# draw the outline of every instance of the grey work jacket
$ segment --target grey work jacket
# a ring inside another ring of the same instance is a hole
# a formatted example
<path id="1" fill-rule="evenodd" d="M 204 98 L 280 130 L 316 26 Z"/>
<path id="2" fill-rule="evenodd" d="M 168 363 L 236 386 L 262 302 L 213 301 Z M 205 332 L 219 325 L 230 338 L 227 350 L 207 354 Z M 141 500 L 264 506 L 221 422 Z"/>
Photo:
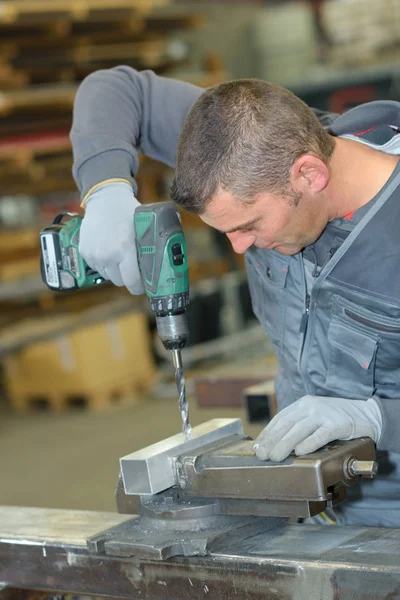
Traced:
<path id="1" fill-rule="evenodd" d="M 280 410 L 307 394 L 365 400 L 373 396 L 378 398 L 381 404 L 390 399 L 400 401 L 400 174 L 398 173 L 321 271 L 308 296 L 302 253 L 291 256 L 285 256 L 275 251 L 252 248 L 246 252 L 246 266 L 254 311 L 274 345 L 279 363 L 279 373 L 276 380 L 276 392 Z M 339 521 L 351 524 L 370 524 L 376 526 L 400 526 L 400 453 L 380 453 L 380 473 L 375 481 L 365 483 L 352 492 L 353 500 L 339 510 Z M 334 120 L 332 127 L 341 132 L 341 119 L 346 119 L 346 128 L 349 132 L 358 130 L 347 114 Z M 400 144 L 395 140 L 389 151 L 398 152 Z M 400 435 L 400 421 L 396 421 L 394 435 Z M 352 113 L 357 117 L 357 108 Z"/>

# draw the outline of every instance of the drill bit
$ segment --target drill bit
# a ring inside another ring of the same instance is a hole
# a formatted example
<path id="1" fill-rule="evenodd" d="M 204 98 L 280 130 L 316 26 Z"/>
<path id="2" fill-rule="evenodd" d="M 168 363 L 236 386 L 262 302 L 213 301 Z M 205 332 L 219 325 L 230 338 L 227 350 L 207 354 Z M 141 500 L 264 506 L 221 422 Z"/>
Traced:
<path id="1" fill-rule="evenodd" d="M 175 375 L 176 383 L 179 395 L 179 406 L 183 425 L 182 430 L 186 437 L 186 439 L 190 439 L 191 435 L 191 426 L 189 422 L 189 409 L 187 400 L 186 396 L 185 381 L 182 364 L 181 354 L 180 350 L 173 350 L 173 359 L 175 370 Z"/>

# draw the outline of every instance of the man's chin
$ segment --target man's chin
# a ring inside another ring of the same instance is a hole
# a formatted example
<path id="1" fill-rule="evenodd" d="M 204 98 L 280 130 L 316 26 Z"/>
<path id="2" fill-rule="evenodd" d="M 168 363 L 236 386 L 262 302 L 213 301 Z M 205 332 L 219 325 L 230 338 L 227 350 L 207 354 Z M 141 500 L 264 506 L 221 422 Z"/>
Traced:
<path id="1" fill-rule="evenodd" d="M 284 255 L 294 255 L 300 252 L 304 248 L 302 247 L 289 244 L 286 245 L 282 244 L 270 244 L 266 245 L 260 244 L 254 244 L 254 246 L 261 249 L 270 250 L 275 250 L 280 253 Z"/>
<path id="2" fill-rule="evenodd" d="M 300 252 L 302 249 L 301 247 L 292 245 L 276 245 L 274 248 L 276 251 L 284 255 L 294 255 Z"/>

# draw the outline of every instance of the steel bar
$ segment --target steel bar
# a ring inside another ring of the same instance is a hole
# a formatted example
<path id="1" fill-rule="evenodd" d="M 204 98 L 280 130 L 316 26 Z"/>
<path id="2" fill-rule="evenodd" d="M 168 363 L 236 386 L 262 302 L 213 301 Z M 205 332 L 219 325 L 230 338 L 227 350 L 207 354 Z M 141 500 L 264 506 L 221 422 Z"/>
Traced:
<path id="1" fill-rule="evenodd" d="M 209 444 L 220 441 L 235 435 L 244 435 L 240 419 L 214 419 L 193 428 L 191 434 L 191 439 L 187 440 L 184 434 L 180 433 L 131 454 L 120 459 L 121 472 L 126 493 L 138 495 L 154 495 L 175 485 L 175 475 L 174 460 L 182 453 L 194 451 Z"/>
<path id="2" fill-rule="evenodd" d="M 104 520 L 125 518 L 117 515 L 109 516 L 88 512 L 36 510 L 6 507 L 0 510 L 0 582 L 12 588 L 19 588 L 125 599 L 140 598 L 147 600 L 204 600 L 204 598 L 260 600 L 267 598 L 278 600 L 342 599 L 363 600 L 381 600 L 400 597 L 400 530 L 369 528 L 353 528 L 295 525 L 278 528 L 239 540 L 206 557 L 178 558 L 158 562 L 100 555 L 91 555 L 86 548 L 84 513 L 92 529 L 104 530 Z M 29 536 L 24 535 L 24 524 L 29 516 Z M 49 518 L 58 523 L 56 531 L 48 525 Z M 69 541 L 73 531 L 74 542 Z"/>

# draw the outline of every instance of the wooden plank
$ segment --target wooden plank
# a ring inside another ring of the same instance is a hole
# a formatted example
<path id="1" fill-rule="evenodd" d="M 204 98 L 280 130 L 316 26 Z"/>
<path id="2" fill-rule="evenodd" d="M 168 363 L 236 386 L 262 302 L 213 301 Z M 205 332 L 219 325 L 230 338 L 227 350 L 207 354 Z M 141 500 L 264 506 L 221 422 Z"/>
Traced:
<path id="1" fill-rule="evenodd" d="M 61 68 L 32 68 L 26 71 L 22 71 L 22 74 L 31 80 L 33 84 L 38 85 L 57 82 L 64 83 L 80 82 L 85 77 L 96 70 L 103 69 L 108 69 L 117 66 L 117 64 L 124 64 L 140 70 L 150 68 L 160 75 L 167 72 L 173 68 L 184 65 L 184 61 L 180 60 L 175 60 L 163 55 L 154 55 L 152 56 L 144 56 L 136 58 L 122 58 L 118 60 L 113 59 L 101 61 L 71 65 Z"/>
<path id="2" fill-rule="evenodd" d="M 72 155 L 53 162 L 49 161 L 37 161 L 31 160 L 25 168 L 20 168 L 17 182 L 15 179 L 15 170 L 11 169 L 8 172 L 4 170 L 0 181 L 0 185 L 3 195 L 6 193 L 3 191 L 15 185 L 17 190 L 19 186 L 26 187 L 30 186 L 32 190 L 36 189 L 38 185 L 51 180 L 60 180 L 60 182 L 67 180 L 71 185 L 73 184 L 72 173 Z M 28 193 L 32 194 L 35 192 L 31 191 Z"/>
<path id="3" fill-rule="evenodd" d="M 23 413 L 33 412 L 38 409 L 42 410 L 44 408 L 52 412 L 63 412 L 75 408 L 84 408 L 92 412 L 110 412 L 137 403 L 146 387 L 140 382 L 136 380 L 128 380 L 123 382 L 119 381 L 108 386 L 94 387 L 90 390 L 86 389 L 83 391 L 76 390 L 72 393 L 58 393 L 54 391 L 48 391 L 39 395 L 31 392 L 24 392 L 20 395 L 14 394 L 11 397 L 11 403 L 12 407 L 16 412 Z"/>
<path id="4" fill-rule="evenodd" d="M 76 185 L 71 174 L 66 173 L 61 175 L 59 174 L 55 177 L 51 179 L 43 178 L 38 181 L 32 179 L 20 180 L 13 178 L 9 180 L 5 180 L 1 182 L 1 189 L 2 195 L 14 195 L 23 194 L 40 196 L 56 192 L 61 192 L 76 191 Z"/>
<path id="5" fill-rule="evenodd" d="M 120 20 L 103 22 L 85 22 L 75 23 L 65 20 L 52 22 L 51 25 L 39 25 L 35 27 L 15 27 L 0 25 L 0 56 L 8 59 L 21 55 L 21 51 L 42 48 L 53 48 L 59 50 L 61 43 L 63 47 L 90 44 L 100 44 L 116 42 L 137 42 L 152 39 L 156 36 L 164 38 L 172 30 L 186 30 L 200 27 L 204 21 L 202 15 L 162 15 L 155 17 L 150 16 L 141 18 L 136 15 L 132 17 L 131 10 L 126 10 Z"/>
<path id="6" fill-rule="evenodd" d="M 34 275 L 39 275 L 39 255 L 33 257 L 16 260 L 3 263 L 0 262 L 0 282 L 6 282 L 13 281 Z"/>
<path id="7" fill-rule="evenodd" d="M 0 161 L 10 161 L 25 165 L 26 163 L 26 157 L 39 157 L 45 154 L 57 154 L 71 151 L 71 144 L 68 131 L 61 130 L 39 134 L 33 134 L 22 136 L 14 136 L 6 138 L 0 138 Z"/>
<path id="8" fill-rule="evenodd" d="M 9 230 L 2 230 L 0 237 L 0 254 L 3 255 L 8 254 L 17 250 L 39 250 L 39 241 L 38 228 L 27 228 L 29 229 Z"/>
<path id="9" fill-rule="evenodd" d="M 72 170 L 73 160 L 68 132 L 62 131 L 49 133 L 42 135 L 38 134 L 23 136 L 15 136 L 11 138 L 0 140 L 0 187 L 3 194 L 10 193 L 10 186 L 16 194 L 21 189 L 33 193 L 37 186 L 44 184 L 48 181 L 60 181 L 61 189 L 65 189 L 65 181 L 69 182 L 66 188 L 73 189 Z"/>
<path id="10" fill-rule="evenodd" d="M 33 17 L 36 15 L 55 15 L 63 13 L 75 20 L 82 20 L 86 19 L 91 11 L 97 11 L 112 12 L 119 9 L 128 8 L 146 12 L 160 6 L 168 4 L 170 0 L 56 0 L 3 0 L 0 5 L 0 22 L 7 23 L 12 23 L 17 21 L 27 15 Z"/>
<path id="11" fill-rule="evenodd" d="M 66 85 L 62 86 L 58 85 L 48 86 L 44 87 L 30 88 L 26 90 L 22 90 L 8 91 L 0 93 L 0 116 L 7 116 L 14 112 L 21 111 L 33 111 L 45 112 L 51 109 L 56 112 L 63 111 L 71 111 L 72 109 L 77 87 L 76 85 Z"/>
<path id="12" fill-rule="evenodd" d="M 85 21 L 76 23 L 66 20 L 53 21 L 49 24 L 43 24 L 35 26 L 19 26 L 5 25 L 0 22 L 0 48 L 2 52 L 16 53 L 18 49 L 43 47 L 50 44 L 81 43 L 81 39 L 95 43 L 118 39 L 125 35 L 135 36 L 135 40 L 155 35 L 164 36 L 172 31 L 197 29 L 204 24 L 205 18 L 201 15 L 152 15 L 144 16 L 132 15 L 131 9 L 125 9 L 119 18 L 112 21 Z"/>
<path id="13" fill-rule="evenodd" d="M 19 54 L 13 58 L 4 58 L 15 69 L 27 70 L 37 68 L 46 68 L 53 70 L 72 65 L 86 63 L 93 63 L 99 61 L 117 61 L 121 59 L 132 59 L 153 60 L 153 56 L 158 57 L 166 54 L 169 41 L 166 37 L 141 41 L 124 41 L 120 43 L 95 44 L 85 41 L 79 44 L 69 42 L 62 46 L 54 49 L 54 54 L 49 53 L 49 48 L 34 50 L 28 50 Z"/>
<path id="14" fill-rule="evenodd" d="M 70 109 L 65 111 L 57 113 L 49 111 L 49 114 L 36 113 L 33 119 L 32 115 L 21 112 L 13 114 L 7 115 L 7 118 L 2 118 L 0 113 L 0 137 L 5 137 L 17 135 L 23 135 L 33 133 L 39 131 L 45 133 L 60 129 L 70 130 L 72 122 L 72 113 Z"/>
<path id="15" fill-rule="evenodd" d="M 29 83 L 29 75 L 25 73 L 14 71 L 9 65 L 5 64 L 0 64 L 0 90 L 6 91 L 4 90 L 10 89 L 21 88 L 25 86 Z M 2 54 L 1 45 L 0 43 L 0 55 Z"/>
<path id="16" fill-rule="evenodd" d="M 109 27 L 105 30 L 82 32 L 78 34 L 67 29 L 62 35 L 52 31 L 47 34 L 42 33 L 40 36 L 35 32 L 33 36 L 28 36 L 22 33 L 20 38 L 15 36 L 11 40 L 6 37 L 2 37 L 2 32 L 0 27 L 0 48 L 1 56 L 10 60 L 11 58 L 20 57 L 27 51 L 43 49 L 54 50 L 59 50 L 61 45 L 63 48 L 97 44 L 144 41 L 148 36 L 141 36 L 137 21 L 128 20 L 123 22 L 119 22 L 117 27 Z"/>

